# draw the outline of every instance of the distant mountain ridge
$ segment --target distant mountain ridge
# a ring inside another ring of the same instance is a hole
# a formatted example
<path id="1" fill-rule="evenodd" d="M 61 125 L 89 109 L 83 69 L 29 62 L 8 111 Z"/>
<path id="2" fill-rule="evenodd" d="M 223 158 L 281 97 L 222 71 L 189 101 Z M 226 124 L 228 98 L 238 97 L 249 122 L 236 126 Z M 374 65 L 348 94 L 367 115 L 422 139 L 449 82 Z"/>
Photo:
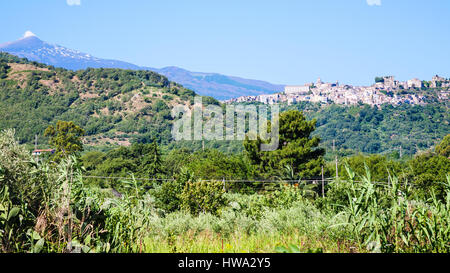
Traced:
<path id="1" fill-rule="evenodd" d="M 209 73 L 193 72 L 177 67 L 167 67 L 162 69 L 146 68 L 161 74 L 169 78 L 169 80 L 179 83 L 186 87 L 195 91 L 201 95 L 206 95 L 211 96 L 217 99 L 221 99 L 236 98 L 242 96 L 255 96 L 263 94 L 271 94 L 284 91 L 284 85 L 276 85 L 262 81 L 245 79 L 239 77 L 227 76 L 215 73 Z"/>
<path id="2" fill-rule="evenodd" d="M 178 67 L 167 67 L 159 69 L 150 67 L 141 67 L 127 62 L 97 58 L 89 54 L 57 45 L 51 44 L 41 40 L 36 35 L 28 35 L 16 41 L 0 44 L 0 51 L 45 64 L 72 70 L 79 70 L 89 68 L 114 68 L 138 70 L 150 70 L 162 74 L 172 81 L 177 82 L 203 96 L 210 96 L 220 100 L 224 100 L 244 96 L 254 96 L 262 94 L 270 94 L 283 91 L 285 85 L 277 85 L 262 81 L 257 80 L 253 80 L 213 73 L 192 72 Z"/>

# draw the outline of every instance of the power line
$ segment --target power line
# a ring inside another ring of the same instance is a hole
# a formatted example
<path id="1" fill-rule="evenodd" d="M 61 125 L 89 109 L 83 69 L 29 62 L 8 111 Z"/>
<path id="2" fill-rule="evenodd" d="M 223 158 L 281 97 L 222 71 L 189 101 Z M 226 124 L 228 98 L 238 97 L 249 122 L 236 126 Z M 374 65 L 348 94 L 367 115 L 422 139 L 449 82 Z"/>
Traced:
<path id="1" fill-rule="evenodd" d="M 300 184 L 308 182 L 311 184 L 319 185 L 322 179 L 316 179 L 294 180 L 230 180 L 222 179 L 224 180 L 216 179 L 199 179 L 198 182 L 212 182 L 235 183 L 253 183 L 276 184 Z M 81 176 L 84 178 L 102 179 L 109 180 L 111 179 L 116 180 L 128 180 L 151 181 L 174 181 L 177 179 L 149 178 L 123 177 L 118 177 L 96 176 Z M 389 186 L 390 184 L 389 182 L 371 181 L 370 183 L 377 185 L 385 185 Z M 328 184 L 336 182 L 333 178 L 324 178 L 323 180 L 324 184 Z M 357 181 L 353 180 L 354 183 L 365 183 L 365 181 Z M 413 186 L 415 185 L 403 183 L 398 183 L 401 185 L 409 185 Z M 346 180 L 341 180 L 338 182 L 351 182 Z"/>
<path id="2" fill-rule="evenodd" d="M 112 179 L 116 180 L 120 179 L 127 180 L 139 180 L 156 181 L 173 181 L 176 179 L 170 179 L 152 178 L 144 178 L 126 177 L 115 177 L 97 176 L 82 176 L 83 178 L 87 178 L 104 179 Z"/>

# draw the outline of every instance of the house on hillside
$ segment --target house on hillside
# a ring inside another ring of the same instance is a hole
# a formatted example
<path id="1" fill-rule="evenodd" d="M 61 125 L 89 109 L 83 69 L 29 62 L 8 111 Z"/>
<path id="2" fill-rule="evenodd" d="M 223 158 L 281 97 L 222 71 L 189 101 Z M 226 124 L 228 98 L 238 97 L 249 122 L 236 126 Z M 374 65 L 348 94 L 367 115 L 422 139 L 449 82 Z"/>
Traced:
<path id="1" fill-rule="evenodd" d="M 40 156 L 44 154 L 49 153 L 54 154 L 55 152 L 55 150 L 53 149 L 37 149 L 32 152 L 32 156 Z"/>
<path id="2" fill-rule="evenodd" d="M 408 88 L 421 88 L 422 86 L 422 81 L 416 78 L 412 79 L 407 81 Z"/>
<path id="3" fill-rule="evenodd" d="M 310 85 L 299 85 L 297 86 L 286 86 L 285 89 L 285 94 L 289 95 L 290 94 L 307 94 L 310 90 Z"/>
<path id="4" fill-rule="evenodd" d="M 446 79 L 441 77 L 437 75 L 433 77 L 431 83 L 431 87 L 434 88 L 442 87 L 442 84 L 446 82 Z"/>

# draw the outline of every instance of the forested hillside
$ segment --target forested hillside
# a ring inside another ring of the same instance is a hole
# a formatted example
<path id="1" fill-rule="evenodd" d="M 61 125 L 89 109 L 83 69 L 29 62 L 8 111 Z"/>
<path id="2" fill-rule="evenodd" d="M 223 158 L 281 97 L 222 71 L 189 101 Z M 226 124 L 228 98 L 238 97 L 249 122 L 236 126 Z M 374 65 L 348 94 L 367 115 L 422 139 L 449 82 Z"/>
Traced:
<path id="1" fill-rule="evenodd" d="M 110 149 L 115 145 L 129 145 L 134 142 L 147 143 L 155 139 L 161 144 L 167 145 L 168 149 L 184 147 L 194 150 L 200 150 L 203 146 L 231 153 L 243 152 L 242 142 L 171 142 L 171 122 L 170 109 L 175 104 L 191 104 L 195 93 L 154 72 L 113 69 L 88 69 L 75 72 L 32 62 L 2 53 L 0 58 L 0 129 L 14 128 L 21 143 L 33 143 L 35 135 L 39 135 L 40 143 L 48 142 L 43 137 L 44 130 L 51 124 L 55 124 L 57 120 L 73 121 L 85 129 L 86 133 L 85 142 L 87 149 L 106 147 Z M 356 152 L 413 155 L 417 152 L 432 147 L 450 131 L 448 103 L 432 104 L 421 106 L 404 105 L 400 106 L 383 105 L 380 109 L 366 105 L 346 106 L 303 103 L 282 107 L 282 111 L 295 109 L 304 111 L 307 119 L 317 119 L 317 130 L 313 133 L 321 138 L 321 146 L 330 154 L 334 139 L 340 155 L 345 156 Z M 216 100 L 209 98 L 203 102 L 219 104 Z"/>
<path id="2" fill-rule="evenodd" d="M 362 105 L 350 107 L 309 104 L 283 106 L 280 118 L 280 143 L 277 151 L 267 152 L 260 150 L 261 139 L 241 142 L 171 142 L 171 106 L 178 103 L 192 105 L 195 93 L 154 72 L 111 69 L 88 69 L 75 72 L 30 62 L 3 54 L 0 61 L 0 252 L 82 252 L 86 253 L 163 252 L 290 252 L 449 252 L 449 235 L 450 181 L 449 136 L 442 138 L 449 130 L 448 106 L 444 105 L 410 106 L 373 108 Z M 32 144 L 35 134 L 54 151 L 37 157 L 32 155 L 26 144 Z M 435 144 L 439 137 L 441 142 L 435 149 L 409 157 L 396 158 L 395 148 L 401 145 L 404 153 L 411 153 Z M 339 150 L 338 169 L 331 160 L 333 138 Z M 342 156 L 358 151 L 375 153 L 390 152 L 389 156 L 377 155 Z M 202 100 L 207 104 L 220 104 L 216 100 L 210 98 Z M 410 213 L 411 203 L 416 210 L 408 217 L 403 216 Z M 403 244 L 403 238 L 416 238 Z M 404 228 L 413 221 L 413 229 Z"/>
<path id="3" fill-rule="evenodd" d="M 380 109 L 366 105 L 348 106 L 333 105 L 329 106 L 321 106 L 317 104 L 304 104 L 287 106 L 282 110 L 291 109 L 303 110 L 308 118 L 317 120 L 317 129 L 315 133 L 322 139 L 322 146 L 331 151 L 334 139 L 336 148 L 343 155 L 350 150 L 367 153 L 393 153 L 407 155 L 411 155 L 435 146 L 445 136 L 450 132 L 450 121 L 448 103 L 430 104 L 424 106 L 400 105 L 402 106 L 383 105 Z"/>
<path id="4" fill-rule="evenodd" d="M 315 119 L 317 121 L 315 135 L 321 138 L 321 146 L 327 150 L 328 158 L 332 155 L 334 140 L 337 153 L 342 157 L 359 153 L 374 154 L 380 153 L 392 155 L 398 157 L 407 155 L 412 156 L 419 152 L 435 147 L 443 137 L 450 132 L 449 102 L 426 104 L 428 105 L 411 105 L 405 104 L 400 106 L 384 105 L 379 108 L 366 105 L 345 106 L 336 104 L 328 105 L 317 103 L 302 102 L 294 105 L 281 104 L 281 111 L 296 110 L 302 111 L 309 120 Z M 222 145 L 216 142 L 207 142 L 205 147 L 218 148 L 224 151 L 241 151 L 244 149 L 235 143 L 229 143 Z M 201 147 L 201 143 L 197 142 L 189 147 Z M 177 145 L 186 147 L 186 143 Z M 246 104 L 256 104 L 254 103 L 242 103 Z"/>
<path id="5" fill-rule="evenodd" d="M 155 138 L 164 144 L 170 140 L 170 126 L 171 122 L 170 107 L 175 104 L 189 104 L 196 93 L 172 82 L 165 77 L 154 72 L 113 69 L 88 69 L 75 72 L 31 62 L 1 52 L 0 57 L 0 129 L 12 128 L 16 129 L 16 135 L 22 143 L 32 143 L 36 134 L 41 137 L 47 127 L 58 120 L 70 120 L 83 127 L 86 131 L 86 142 L 90 144 L 114 144 L 127 145 L 134 141 L 148 142 Z"/>

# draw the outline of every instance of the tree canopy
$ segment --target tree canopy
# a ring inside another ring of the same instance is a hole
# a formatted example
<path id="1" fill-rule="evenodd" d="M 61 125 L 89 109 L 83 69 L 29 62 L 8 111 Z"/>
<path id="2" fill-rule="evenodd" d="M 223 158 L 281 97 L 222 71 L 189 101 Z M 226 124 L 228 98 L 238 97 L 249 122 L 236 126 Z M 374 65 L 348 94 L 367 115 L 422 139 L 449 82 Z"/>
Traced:
<path id="1" fill-rule="evenodd" d="M 325 152 L 324 148 L 319 148 L 320 138 L 312 135 L 315 129 L 316 120 L 307 121 L 303 113 L 298 111 L 288 111 L 280 115 L 279 121 L 280 125 L 279 130 L 279 146 L 277 150 L 268 152 L 261 151 L 260 144 L 262 143 L 261 139 L 253 141 L 247 137 L 244 143 L 246 153 L 252 164 L 257 166 L 258 170 L 262 173 L 270 175 L 276 175 L 283 171 L 286 166 L 290 166 L 295 174 L 301 177 L 312 177 L 320 175 L 323 164 L 323 156 Z"/>
<path id="2" fill-rule="evenodd" d="M 450 157 L 450 134 L 448 134 L 436 148 L 435 151 L 438 154 L 445 157 Z"/>
<path id="3" fill-rule="evenodd" d="M 83 144 L 81 138 L 85 133 L 84 129 L 76 125 L 71 121 L 58 121 L 56 126 L 50 125 L 45 131 L 44 135 L 50 137 L 49 144 L 56 149 L 54 156 L 54 158 L 61 158 L 76 154 L 83 151 Z"/>

